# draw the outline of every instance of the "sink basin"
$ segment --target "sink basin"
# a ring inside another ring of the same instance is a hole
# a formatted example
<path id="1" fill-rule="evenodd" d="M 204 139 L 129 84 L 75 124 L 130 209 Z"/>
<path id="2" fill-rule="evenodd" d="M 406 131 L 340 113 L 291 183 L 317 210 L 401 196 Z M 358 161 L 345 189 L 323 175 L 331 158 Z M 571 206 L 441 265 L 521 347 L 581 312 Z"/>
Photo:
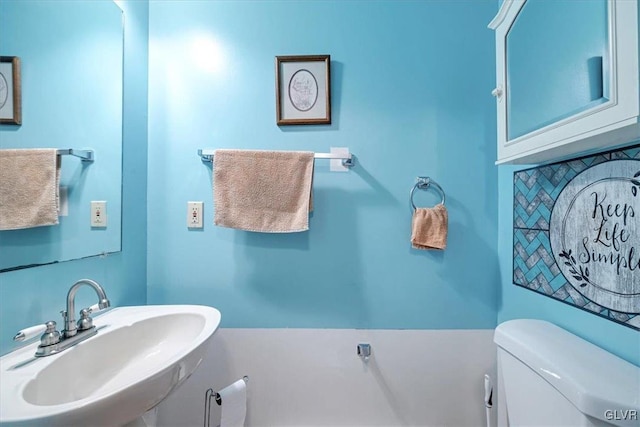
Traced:
<path id="1" fill-rule="evenodd" d="M 123 425 L 137 418 L 160 402 L 193 373 L 204 357 L 208 342 L 220 325 L 221 314 L 216 308 L 194 305 L 119 307 L 94 318 L 94 324 L 99 330 L 96 335 L 58 354 L 41 358 L 34 357 L 38 343 L 24 347 L 0 358 L 0 422 L 3 426 L 40 425 L 54 426 Z"/>

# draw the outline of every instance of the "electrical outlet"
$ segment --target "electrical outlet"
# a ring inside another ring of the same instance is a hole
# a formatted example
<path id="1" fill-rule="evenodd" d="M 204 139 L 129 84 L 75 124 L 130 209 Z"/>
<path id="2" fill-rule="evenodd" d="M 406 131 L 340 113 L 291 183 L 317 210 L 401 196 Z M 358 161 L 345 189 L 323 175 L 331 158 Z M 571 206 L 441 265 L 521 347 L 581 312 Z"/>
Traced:
<path id="1" fill-rule="evenodd" d="M 187 218 L 187 228 L 203 228 L 203 201 L 188 201 Z"/>
<path id="2" fill-rule="evenodd" d="M 91 201 L 91 227 L 96 227 L 103 228 L 107 227 L 107 210 L 106 201 Z"/>

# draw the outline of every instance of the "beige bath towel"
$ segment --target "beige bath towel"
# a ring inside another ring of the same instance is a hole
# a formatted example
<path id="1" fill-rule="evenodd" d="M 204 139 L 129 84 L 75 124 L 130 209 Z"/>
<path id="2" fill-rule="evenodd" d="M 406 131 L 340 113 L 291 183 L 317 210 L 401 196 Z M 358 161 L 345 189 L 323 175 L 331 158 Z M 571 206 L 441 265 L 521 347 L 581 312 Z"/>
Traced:
<path id="1" fill-rule="evenodd" d="M 0 230 L 10 230 L 52 225 L 58 224 L 60 160 L 56 149 L 7 149 L 0 151 Z"/>
<path id="2" fill-rule="evenodd" d="M 411 242 L 413 248 L 426 250 L 431 249 L 445 249 L 447 240 L 448 228 L 448 214 L 444 204 L 439 204 L 432 208 L 419 208 L 414 211 L 412 222 L 412 231 Z"/>
<path id="3" fill-rule="evenodd" d="M 214 224 L 220 226 L 258 232 L 281 233 L 306 231 L 309 227 L 310 200 L 314 161 L 314 152 L 234 150 L 216 150 L 214 154 L 214 173 L 213 182 L 215 207 Z"/>

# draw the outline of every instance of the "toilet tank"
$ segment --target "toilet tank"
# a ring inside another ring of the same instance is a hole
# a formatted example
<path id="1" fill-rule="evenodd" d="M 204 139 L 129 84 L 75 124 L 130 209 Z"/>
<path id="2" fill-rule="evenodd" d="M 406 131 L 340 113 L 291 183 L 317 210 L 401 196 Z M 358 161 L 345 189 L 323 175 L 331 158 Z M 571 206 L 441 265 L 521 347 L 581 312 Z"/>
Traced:
<path id="1" fill-rule="evenodd" d="M 506 408 L 506 422 L 511 426 L 628 426 L 640 427 L 640 368 L 546 321 L 525 319 L 506 321 L 496 328 L 494 340 L 498 347 L 498 374 L 499 378 L 498 399 Z M 499 425 L 505 425 L 505 416 L 499 418 Z M 505 414 L 504 408 L 499 408 L 499 413 Z"/>

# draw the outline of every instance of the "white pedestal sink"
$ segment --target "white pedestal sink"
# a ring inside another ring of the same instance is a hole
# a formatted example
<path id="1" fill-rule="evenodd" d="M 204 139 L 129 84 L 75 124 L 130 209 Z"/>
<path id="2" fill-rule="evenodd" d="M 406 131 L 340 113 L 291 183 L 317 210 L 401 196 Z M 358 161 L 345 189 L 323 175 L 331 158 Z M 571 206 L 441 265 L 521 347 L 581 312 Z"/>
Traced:
<path id="1" fill-rule="evenodd" d="M 96 335 L 58 354 L 40 358 L 34 356 L 38 343 L 23 347 L 0 358 L 0 423 L 4 426 L 32 426 L 36 425 L 57 426 L 117 426 L 129 423 L 157 405 L 194 372 L 202 360 L 209 340 L 218 328 L 221 318 L 220 312 L 214 308 L 194 305 L 119 307 L 95 318 L 94 325 L 100 330 Z"/>

